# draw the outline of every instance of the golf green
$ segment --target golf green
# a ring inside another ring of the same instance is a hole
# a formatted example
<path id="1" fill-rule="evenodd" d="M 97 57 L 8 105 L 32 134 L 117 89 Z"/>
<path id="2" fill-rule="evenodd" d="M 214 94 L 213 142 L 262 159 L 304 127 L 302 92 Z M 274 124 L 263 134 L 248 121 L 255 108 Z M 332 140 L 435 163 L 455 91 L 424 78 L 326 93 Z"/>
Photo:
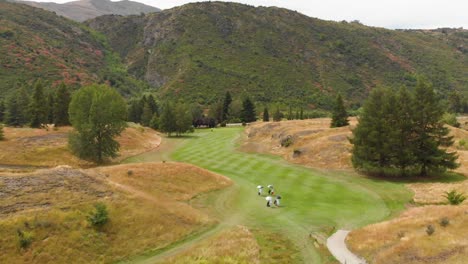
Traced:
<path id="1" fill-rule="evenodd" d="M 244 128 L 222 128 L 213 130 L 199 130 L 192 135 L 184 139 L 183 144 L 174 151 L 171 156 L 173 160 L 190 163 L 231 178 L 235 183 L 236 193 L 232 194 L 234 201 L 227 210 L 229 215 L 225 217 L 236 217 L 240 223 L 250 227 L 268 229 L 282 234 L 290 239 L 301 252 L 300 258 L 306 263 L 320 263 L 320 256 L 316 253 L 308 235 L 312 232 L 316 232 L 328 227 L 351 229 L 382 220 L 402 209 L 404 204 L 411 199 L 411 193 L 401 184 L 365 178 L 348 171 L 338 171 L 316 170 L 291 164 L 278 157 L 267 155 L 244 153 L 236 150 L 236 142 Z M 277 208 L 266 207 L 266 199 L 257 195 L 257 185 L 263 185 L 265 194 L 269 183 L 273 185 L 277 194 L 282 195 L 281 207 Z"/>

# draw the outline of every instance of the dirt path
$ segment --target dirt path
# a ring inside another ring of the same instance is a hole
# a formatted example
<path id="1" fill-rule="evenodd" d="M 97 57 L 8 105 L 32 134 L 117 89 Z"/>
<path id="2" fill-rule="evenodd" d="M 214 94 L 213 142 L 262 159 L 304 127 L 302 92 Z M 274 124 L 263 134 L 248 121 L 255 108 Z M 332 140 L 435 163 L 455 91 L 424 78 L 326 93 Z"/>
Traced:
<path id="1" fill-rule="evenodd" d="M 343 230 L 339 230 L 327 239 L 327 246 L 329 250 L 332 254 L 340 263 L 353 264 L 364 264 L 367 262 L 360 258 L 351 252 L 347 247 L 345 241 L 346 237 L 350 231 Z"/>

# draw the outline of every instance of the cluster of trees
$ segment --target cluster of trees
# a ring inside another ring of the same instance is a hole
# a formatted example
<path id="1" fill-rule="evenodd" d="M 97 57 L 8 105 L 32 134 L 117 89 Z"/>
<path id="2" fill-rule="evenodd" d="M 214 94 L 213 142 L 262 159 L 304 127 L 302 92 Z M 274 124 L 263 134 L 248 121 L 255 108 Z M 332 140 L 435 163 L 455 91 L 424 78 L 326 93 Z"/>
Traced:
<path id="1" fill-rule="evenodd" d="M 70 100 L 70 94 L 69 90 L 64 83 L 60 84 L 54 91 L 47 94 L 44 90 L 45 86 L 41 80 L 39 80 L 34 83 L 32 96 L 29 95 L 28 90 L 25 86 L 20 87 L 9 94 L 4 101 L 0 101 L 0 121 L 10 126 L 29 126 L 35 128 L 43 127 L 46 124 L 55 124 L 55 126 L 65 126 L 70 124 L 68 114 L 68 107 Z"/>
<path id="2" fill-rule="evenodd" d="M 453 169 L 458 167 L 456 154 L 448 152 L 446 148 L 453 144 L 452 137 L 448 136 L 449 131 L 442 121 L 444 110 L 440 99 L 435 94 L 431 84 L 419 77 L 415 90 L 411 92 L 404 86 L 397 92 L 382 88 L 377 88 L 373 90 L 363 107 L 358 126 L 353 131 L 353 138 L 349 140 L 353 143 L 352 162 L 355 168 L 364 172 L 388 175 L 418 175 L 425 176 L 433 172 L 442 172 L 448 169 Z"/>
<path id="3" fill-rule="evenodd" d="M 131 100 L 129 104 L 128 113 L 128 121 L 132 122 L 139 123 L 145 126 L 149 126 L 153 127 L 152 124 L 152 120 L 158 117 L 160 113 L 159 107 L 154 97 L 150 94 L 151 95 L 144 95 L 140 98 Z"/>

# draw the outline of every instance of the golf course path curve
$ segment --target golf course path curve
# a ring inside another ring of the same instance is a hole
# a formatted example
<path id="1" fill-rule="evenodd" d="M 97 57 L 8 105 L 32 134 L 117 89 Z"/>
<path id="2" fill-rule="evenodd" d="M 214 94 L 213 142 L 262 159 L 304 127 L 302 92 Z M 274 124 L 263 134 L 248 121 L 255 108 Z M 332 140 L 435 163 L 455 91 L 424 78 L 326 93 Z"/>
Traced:
<path id="1" fill-rule="evenodd" d="M 364 264 L 367 262 L 351 252 L 347 247 L 345 243 L 345 239 L 350 231 L 343 230 L 339 230 L 327 239 L 327 246 L 329 250 L 332 254 L 340 263 L 345 264 Z"/>

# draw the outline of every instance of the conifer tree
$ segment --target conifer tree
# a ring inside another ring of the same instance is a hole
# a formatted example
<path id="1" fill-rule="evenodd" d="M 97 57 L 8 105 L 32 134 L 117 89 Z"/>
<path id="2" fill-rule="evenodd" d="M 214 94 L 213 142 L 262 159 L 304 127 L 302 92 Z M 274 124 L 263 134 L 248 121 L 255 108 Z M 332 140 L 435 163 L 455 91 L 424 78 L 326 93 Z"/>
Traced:
<path id="1" fill-rule="evenodd" d="M 265 122 L 269 122 L 269 113 L 267 107 L 265 107 L 263 113 L 263 121 Z"/>
<path id="2" fill-rule="evenodd" d="M 300 120 L 304 120 L 303 112 L 303 108 L 300 109 L 299 118 Z"/>
<path id="3" fill-rule="evenodd" d="M 344 106 L 343 100 L 340 94 L 338 94 L 335 103 L 333 110 L 332 115 L 331 127 L 340 127 L 349 125 L 348 119 L 348 115 Z"/>
<path id="4" fill-rule="evenodd" d="M 54 101 L 53 112 L 54 120 L 54 124 L 56 127 L 61 126 L 65 126 L 70 125 L 69 116 L 69 107 L 71 99 L 70 97 L 70 93 L 68 89 L 64 83 L 62 82 L 58 87 Z"/>
<path id="5" fill-rule="evenodd" d="M 227 91 L 223 102 L 223 106 L 222 121 L 227 121 L 229 117 L 229 108 L 232 101 L 232 98 L 229 92 L 230 91 Z"/>
<path id="6" fill-rule="evenodd" d="M 132 100 L 129 105 L 128 114 L 127 120 L 131 122 L 138 123 L 142 122 L 141 121 L 141 117 L 143 110 L 141 104 L 140 106 L 140 101 L 134 100 Z"/>
<path id="7" fill-rule="evenodd" d="M 247 97 L 243 102 L 243 106 L 241 114 L 241 121 L 245 123 L 253 122 L 257 120 L 256 114 L 255 107 L 251 100 Z"/>
<path id="8" fill-rule="evenodd" d="M 39 128 L 43 126 L 47 121 L 47 102 L 43 91 L 44 87 L 41 80 L 37 80 L 34 86 L 34 90 L 31 102 L 29 108 L 31 120 L 30 118 L 30 126 L 34 128 Z"/>
<path id="9" fill-rule="evenodd" d="M 416 161 L 420 166 L 420 175 L 425 176 L 431 171 L 438 171 L 448 169 L 453 169 L 458 167 L 456 153 L 450 153 L 440 147 L 445 148 L 453 144 L 453 137 L 448 136 L 449 132 L 448 128 L 444 126 L 443 122 L 441 121 L 444 111 L 430 83 L 419 77 L 415 90 L 416 98 L 413 105 L 414 116 L 415 150 Z"/>
<path id="10" fill-rule="evenodd" d="M 5 123 L 11 126 L 23 126 L 29 122 L 29 109 L 30 99 L 28 94 L 24 86 L 22 86 L 17 90 L 10 93 L 6 100 L 5 111 Z"/>
<path id="11" fill-rule="evenodd" d="M 280 108 L 276 108 L 276 110 L 273 115 L 273 121 L 278 122 L 279 120 L 280 122 L 283 117 L 283 115 L 279 109 Z"/>
<path id="12" fill-rule="evenodd" d="M 152 112 L 152 114 L 159 114 L 159 108 L 152 94 L 150 94 L 147 99 L 147 100 Z"/>
<path id="13" fill-rule="evenodd" d="M 47 123 L 49 124 L 53 124 L 54 122 L 54 100 L 55 102 L 54 95 L 51 93 L 49 93 L 47 99 L 47 105 L 46 109 L 47 115 Z"/>

